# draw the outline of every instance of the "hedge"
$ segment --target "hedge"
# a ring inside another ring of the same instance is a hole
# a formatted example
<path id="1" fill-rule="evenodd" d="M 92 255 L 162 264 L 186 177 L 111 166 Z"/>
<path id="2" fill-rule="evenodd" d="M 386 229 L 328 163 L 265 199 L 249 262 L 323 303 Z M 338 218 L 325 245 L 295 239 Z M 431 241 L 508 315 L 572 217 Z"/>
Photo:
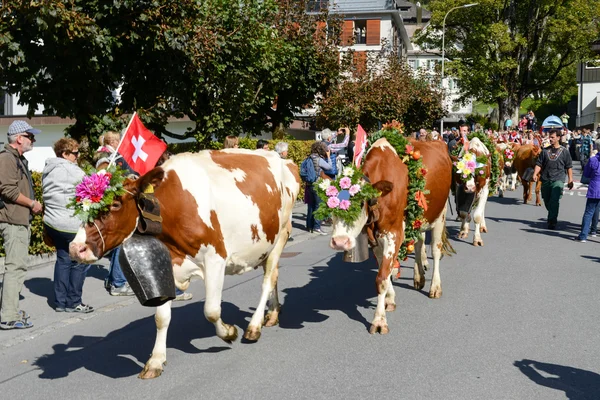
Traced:
<path id="1" fill-rule="evenodd" d="M 50 254 L 54 253 L 55 249 L 46 245 L 43 241 L 43 222 L 42 215 L 35 215 L 31 224 L 31 238 L 29 248 L 29 254 L 34 255 Z M 313 141 L 284 140 L 289 144 L 288 159 L 292 160 L 299 166 L 309 153 Z M 36 199 L 43 205 L 42 190 L 41 173 L 37 172 L 32 172 L 35 195 Z M 195 151 L 197 143 L 185 143 L 179 144 L 169 145 L 169 150 L 174 153 L 178 153 L 188 151 Z M 256 145 L 257 139 L 244 138 L 240 138 L 240 148 L 255 149 Z M 269 148 L 273 150 L 275 146 L 280 140 L 269 140 Z M 0 238 L 0 257 L 5 257 L 2 238 Z M 303 185 L 301 185 L 301 190 L 298 198 L 302 199 L 304 195 Z M 222 144 L 214 142 L 213 147 L 218 149 L 222 148 Z"/>

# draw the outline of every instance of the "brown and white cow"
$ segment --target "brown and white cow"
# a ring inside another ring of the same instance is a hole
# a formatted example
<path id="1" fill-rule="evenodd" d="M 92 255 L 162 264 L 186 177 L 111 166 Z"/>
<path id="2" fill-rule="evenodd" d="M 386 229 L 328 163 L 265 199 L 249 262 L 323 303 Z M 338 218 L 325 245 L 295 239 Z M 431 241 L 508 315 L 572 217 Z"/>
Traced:
<path id="1" fill-rule="evenodd" d="M 457 238 L 468 238 L 470 221 L 472 217 L 475 224 L 473 246 L 483 246 L 483 241 L 481 237 L 481 232 L 487 232 L 485 220 L 485 208 L 489 194 L 489 185 L 491 170 L 490 152 L 484 144 L 476 137 L 469 141 L 469 146 L 468 151 L 478 156 L 487 156 L 487 166 L 484 170 L 484 174 L 475 177 L 471 177 L 468 181 L 463 183 L 461 178 L 458 173 L 454 173 L 455 185 L 455 197 L 457 210 L 461 223 L 461 229 Z M 459 156 L 459 159 L 464 153 L 464 146 Z"/>
<path id="2" fill-rule="evenodd" d="M 163 221 L 161 234 L 156 237 L 167 246 L 171 255 L 176 287 L 185 291 L 192 280 L 201 278 L 205 280 L 206 296 L 204 314 L 215 326 L 217 335 L 227 343 L 237 339 L 237 329 L 221 320 L 221 300 L 224 276 L 244 273 L 260 266 L 264 268 L 261 298 L 245 333 L 247 340 L 259 340 L 262 325 L 271 326 L 277 324 L 280 307 L 277 294 L 278 262 L 291 230 L 290 218 L 300 183 L 297 166 L 291 161 L 283 160 L 274 152 L 229 149 L 221 151 L 205 151 L 195 154 L 187 153 L 174 156 L 160 167 L 155 168 L 137 180 L 126 180 L 125 187 L 127 193 L 115 200 L 108 213 L 80 229 L 70 246 L 71 257 L 82 262 L 94 262 L 135 233 L 138 217 L 136 198 L 149 185 L 154 186 L 155 195 L 160 204 Z M 161 375 L 166 359 L 166 337 L 171 315 L 171 301 L 156 309 L 157 338 L 151 357 L 140 374 L 140 378 L 152 378 Z M 268 313 L 264 315 L 268 301 Z"/>
<path id="3" fill-rule="evenodd" d="M 530 174 L 531 178 L 526 181 L 527 177 L 526 171 L 531 167 L 532 171 L 535 167 L 537 158 L 541 152 L 541 147 L 533 144 L 527 144 L 519 147 L 519 148 L 515 153 L 515 158 L 513 162 L 513 165 L 516 170 L 523 187 L 523 200 L 526 205 L 532 198 L 532 193 L 535 184 L 536 202 L 537 207 L 542 205 L 540 193 L 541 189 L 541 182 L 538 180 L 537 184 L 533 180 L 533 174 Z"/>
<path id="4" fill-rule="evenodd" d="M 514 162 L 514 155 L 512 160 L 504 159 L 505 149 L 511 149 L 515 155 L 521 144 L 515 143 L 499 143 L 495 146 L 500 155 L 502 156 L 503 160 L 500 179 L 499 192 L 503 194 L 503 192 L 507 190 L 514 191 L 516 190 L 516 186 L 518 174 L 513 164 Z M 508 182 L 510 176 L 510 188 Z"/>
<path id="5" fill-rule="evenodd" d="M 398 156 L 395 150 L 386 139 L 380 139 L 373 144 L 366 156 L 362 169 L 364 174 L 381 193 L 377 203 L 377 220 L 370 223 L 374 218 L 374 209 L 368 205 L 364 205 L 360 217 L 354 224 L 350 225 L 334 217 L 332 237 L 330 245 L 333 249 L 349 251 L 356 246 L 356 238 L 369 223 L 368 228 L 373 230 L 377 245 L 373 249 L 379 265 L 376 286 L 378 296 L 376 312 L 369 333 L 389 333 L 385 312 L 396 310 L 395 293 L 391 280 L 393 266 L 400 247 L 404 240 L 404 211 L 407 205 L 408 185 L 408 169 Z M 423 266 L 427 264 L 424 242 L 425 230 L 432 230 L 431 248 L 434 261 L 433 273 L 429 297 L 438 299 L 442 293 L 439 266 L 440 258 L 448 243 L 444 241 L 445 235 L 446 208 L 451 182 L 452 166 L 445 143 L 440 141 L 421 142 L 415 140 L 412 144 L 422 155 L 427 171 L 426 185 L 428 205 L 425 217 L 429 222 L 422 227 L 423 233 L 421 239 L 415 246 L 414 287 L 419 290 L 423 288 L 425 283 Z"/>

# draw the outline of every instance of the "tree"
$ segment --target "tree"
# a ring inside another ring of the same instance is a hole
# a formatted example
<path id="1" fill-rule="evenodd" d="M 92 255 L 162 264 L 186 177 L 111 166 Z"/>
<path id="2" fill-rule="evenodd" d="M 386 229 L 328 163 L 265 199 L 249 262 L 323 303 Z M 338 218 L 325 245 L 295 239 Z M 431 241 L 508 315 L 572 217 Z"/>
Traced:
<path id="1" fill-rule="evenodd" d="M 458 78 L 463 99 L 474 98 L 484 102 L 498 104 L 500 127 L 506 119 L 516 117 L 520 103 L 530 95 L 543 92 L 561 93 L 573 85 L 574 76 L 570 75 L 575 64 L 593 57 L 590 47 L 592 41 L 598 38 L 600 31 L 597 17 L 600 12 L 600 0 L 480 0 L 477 6 L 453 11 L 446 19 L 446 56 L 451 61 L 446 64 L 446 74 Z M 465 2 L 453 0 L 433 0 L 430 4 L 432 15 L 430 26 L 419 34 L 418 43 L 426 49 L 437 52 L 441 47 L 442 38 L 440 33 L 444 17 L 450 9 Z"/>
<path id="2" fill-rule="evenodd" d="M 401 121 L 409 132 L 420 128 L 432 126 L 434 122 L 445 114 L 440 101 L 441 97 L 438 83 L 429 76 L 425 75 L 416 75 L 395 53 L 390 54 L 381 54 L 369 60 L 365 73 L 361 75 L 356 69 L 354 75 L 349 75 L 338 85 L 331 87 L 319 104 L 318 125 L 331 127 L 346 126 L 354 127 L 359 124 L 368 131 L 378 130 L 381 124 L 395 120 Z"/>
<path id="3" fill-rule="evenodd" d="M 74 0 L 68 3 L 58 0 L 41 2 L 9 0 L 0 3 L 0 82 L 10 93 L 19 93 L 21 103 L 30 105 L 28 115 L 34 114 L 36 104 L 42 104 L 50 114 L 77 119 L 68 132 L 74 137 L 95 136 L 106 128 L 119 129 L 126 120 L 125 115 L 137 110 L 146 124 L 158 134 L 182 138 L 193 137 L 204 142 L 245 131 L 252 134 L 290 123 L 293 113 L 334 82 L 338 72 L 336 35 L 318 35 L 318 22 L 327 22 L 334 33 L 337 21 L 326 14 L 306 15 L 303 1 L 279 0 L 238 0 L 182 0 L 175 2 L 157 2 L 153 0 Z M 168 118 L 187 116 L 197 125 L 182 136 L 166 131 Z"/>

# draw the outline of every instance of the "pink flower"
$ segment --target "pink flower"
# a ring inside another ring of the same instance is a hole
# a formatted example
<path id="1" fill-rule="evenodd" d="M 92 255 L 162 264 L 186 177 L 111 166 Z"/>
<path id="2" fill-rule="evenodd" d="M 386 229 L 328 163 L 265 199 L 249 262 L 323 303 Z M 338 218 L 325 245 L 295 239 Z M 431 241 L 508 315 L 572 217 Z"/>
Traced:
<path id="1" fill-rule="evenodd" d="M 329 186 L 326 190 L 326 195 L 330 197 L 332 196 L 336 196 L 338 195 L 338 191 L 336 187 L 334 186 Z"/>
<path id="2" fill-rule="evenodd" d="M 480 175 L 484 175 L 484 170 L 480 170 L 479 173 Z"/>
<path id="3" fill-rule="evenodd" d="M 336 208 L 339 206 L 340 202 L 340 200 L 336 197 L 330 197 L 327 202 L 328 207 L 331 208 Z"/>
<path id="4" fill-rule="evenodd" d="M 352 185 L 351 180 L 349 177 L 345 177 L 341 179 L 339 183 L 341 188 L 344 189 L 348 189 Z"/>
<path id="5" fill-rule="evenodd" d="M 410 154 L 414 149 L 412 145 L 406 145 L 405 148 L 405 152 L 408 154 Z"/>
<path id="6" fill-rule="evenodd" d="M 470 170 L 472 173 L 475 170 L 476 166 L 476 162 L 474 161 L 467 161 L 465 165 L 466 165 L 466 168 Z"/>
<path id="7" fill-rule="evenodd" d="M 353 196 L 361 190 L 361 188 L 359 184 L 354 184 L 356 185 L 352 185 L 349 190 L 350 195 Z"/>
<path id="8" fill-rule="evenodd" d="M 350 208 L 351 202 L 348 200 L 342 200 L 339 205 L 339 208 L 343 210 L 346 210 Z"/>
<path id="9" fill-rule="evenodd" d="M 89 199 L 95 202 L 100 202 L 106 190 L 110 184 L 110 177 L 106 175 L 100 175 L 95 173 L 90 176 L 84 177 L 81 183 L 76 186 L 76 197 L 83 199 Z"/>

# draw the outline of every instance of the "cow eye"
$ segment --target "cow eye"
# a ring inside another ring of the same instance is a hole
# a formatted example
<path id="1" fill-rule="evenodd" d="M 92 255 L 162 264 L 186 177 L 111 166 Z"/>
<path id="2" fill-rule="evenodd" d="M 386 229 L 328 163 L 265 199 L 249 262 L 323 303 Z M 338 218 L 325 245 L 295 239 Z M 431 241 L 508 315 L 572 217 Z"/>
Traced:
<path id="1" fill-rule="evenodd" d="M 121 207 L 121 203 L 118 201 L 113 201 L 111 206 L 111 210 L 119 210 Z"/>

